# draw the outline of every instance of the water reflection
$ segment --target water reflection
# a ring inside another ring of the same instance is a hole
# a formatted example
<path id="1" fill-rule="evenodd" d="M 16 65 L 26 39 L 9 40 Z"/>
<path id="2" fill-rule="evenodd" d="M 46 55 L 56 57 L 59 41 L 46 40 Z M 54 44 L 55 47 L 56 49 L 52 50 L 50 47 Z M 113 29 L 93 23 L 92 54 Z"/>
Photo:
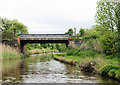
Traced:
<path id="1" fill-rule="evenodd" d="M 91 74 L 84 73 L 80 71 L 77 67 L 64 64 L 57 61 L 53 60 L 53 56 L 51 55 L 41 55 L 36 56 L 32 56 L 28 58 L 20 60 L 15 60 L 11 61 L 3 62 L 3 70 L 2 68 L 3 75 L 2 73 L 3 79 L 2 77 L 3 83 L 10 83 L 8 82 L 17 83 L 69 83 L 95 83 L 114 82 L 114 83 L 117 82 L 117 81 L 109 79 L 105 80 L 103 79 L 99 76 Z"/>

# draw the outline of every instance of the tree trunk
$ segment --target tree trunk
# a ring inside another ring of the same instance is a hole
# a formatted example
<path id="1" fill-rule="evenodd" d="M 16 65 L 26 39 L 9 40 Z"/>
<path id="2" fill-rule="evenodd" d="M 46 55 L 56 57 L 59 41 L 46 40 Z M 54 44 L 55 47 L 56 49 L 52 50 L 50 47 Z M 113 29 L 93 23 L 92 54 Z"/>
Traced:
<path id="1" fill-rule="evenodd" d="M 120 2 L 118 2 L 118 23 L 117 27 L 118 35 L 118 49 L 119 59 L 120 57 Z"/>

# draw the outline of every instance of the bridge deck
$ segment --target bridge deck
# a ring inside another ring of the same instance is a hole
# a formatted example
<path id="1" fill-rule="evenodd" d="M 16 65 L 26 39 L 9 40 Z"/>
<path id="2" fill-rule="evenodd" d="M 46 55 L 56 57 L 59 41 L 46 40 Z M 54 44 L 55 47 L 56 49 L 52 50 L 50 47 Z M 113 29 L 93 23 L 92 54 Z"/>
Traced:
<path id="1" fill-rule="evenodd" d="M 39 37 L 40 38 L 31 37 L 33 38 L 20 38 L 20 40 L 68 40 L 68 38 L 64 37 L 65 38 L 55 37 L 57 38 L 53 37 L 55 38 L 47 37 L 43 38 Z"/>
<path id="2" fill-rule="evenodd" d="M 69 35 L 67 34 L 20 34 L 20 40 L 68 40 Z"/>

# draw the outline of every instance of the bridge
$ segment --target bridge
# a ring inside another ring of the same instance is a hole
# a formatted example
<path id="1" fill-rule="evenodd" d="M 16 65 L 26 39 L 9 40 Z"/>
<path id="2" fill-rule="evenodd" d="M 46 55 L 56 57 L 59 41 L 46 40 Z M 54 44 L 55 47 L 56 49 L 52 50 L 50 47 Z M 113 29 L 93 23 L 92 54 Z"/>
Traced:
<path id="1" fill-rule="evenodd" d="M 19 35 L 20 37 L 20 41 L 21 51 L 24 55 L 25 45 L 28 43 L 42 43 L 40 44 L 45 43 L 65 43 L 67 47 L 69 42 L 68 39 L 69 41 L 69 34 L 21 34 Z"/>

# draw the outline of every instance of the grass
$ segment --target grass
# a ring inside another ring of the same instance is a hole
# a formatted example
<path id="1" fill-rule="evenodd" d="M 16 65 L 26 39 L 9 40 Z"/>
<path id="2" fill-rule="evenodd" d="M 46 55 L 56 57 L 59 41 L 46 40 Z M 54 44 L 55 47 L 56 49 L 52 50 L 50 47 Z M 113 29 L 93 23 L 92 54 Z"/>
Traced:
<path id="1" fill-rule="evenodd" d="M 2 45 L 2 49 L 3 47 L 2 52 L 2 56 L 3 60 L 6 59 L 21 58 L 21 54 L 14 48 L 7 45 Z"/>
<path id="2" fill-rule="evenodd" d="M 69 53 L 68 51 L 64 56 L 57 55 L 54 57 L 58 56 L 63 59 L 72 60 L 73 60 L 78 63 L 76 64 L 79 66 L 83 64 L 85 64 L 85 62 L 95 62 L 95 66 L 93 67 L 95 67 L 97 72 L 102 75 L 103 72 L 107 70 L 107 71 L 104 75 L 106 74 L 107 75 L 110 77 L 115 78 L 119 80 L 120 80 L 120 74 L 117 72 L 120 71 L 120 65 L 119 67 L 118 65 L 120 60 L 117 58 L 109 58 L 111 57 L 107 56 L 106 55 L 101 53 L 101 54 L 96 52 L 92 50 L 77 50 L 79 49 L 73 50 L 74 49 L 70 50 L 69 49 Z M 116 68 L 116 65 L 119 69 L 114 69 L 115 66 Z M 113 66 L 110 66 L 111 65 Z M 109 68 L 110 67 L 112 68 Z"/>
<path id="3" fill-rule="evenodd" d="M 106 59 L 103 57 L 101 56 L 103 55 L 98 55 L 93 58 L 94 57 L 87 57 L 73 56 L 63 56 L 65 57 L 59 56 L 60 57 L 64 59 L 73 60 L 77 62 L 79 63 L 77 64 L 83 63 L 88 61 L 92 61 L 97 62 L 96 64 L 96 68 L 99 69 L 105 65 L 110 64 L 118 65 L 118 60 L 116 59 Z"/>

